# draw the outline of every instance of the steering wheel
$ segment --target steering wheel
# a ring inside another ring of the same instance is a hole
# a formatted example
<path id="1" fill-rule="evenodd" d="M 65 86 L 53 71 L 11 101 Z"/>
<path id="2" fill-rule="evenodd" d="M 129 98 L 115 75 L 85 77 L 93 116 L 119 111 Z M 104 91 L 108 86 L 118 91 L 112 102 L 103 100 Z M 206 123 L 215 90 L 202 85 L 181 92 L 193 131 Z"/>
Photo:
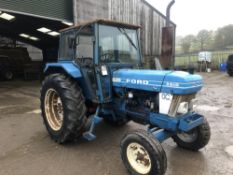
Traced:
<path id="1" fill-rule="evenodd" d="M 101 61 L 106 61 L 104 62 L 110 61 L 113 57 L 114 59 L 114 54 L 110 53 L 105 53 L 101 55 L 100 56 Z"/>
<path id="2" fill-rule="evenodd" d="M 80 58 L 76 58 L 75 60 L 80 66 L 89 67 L 93 66 L 93 58 L 87 57 L 84 57 Z"/>

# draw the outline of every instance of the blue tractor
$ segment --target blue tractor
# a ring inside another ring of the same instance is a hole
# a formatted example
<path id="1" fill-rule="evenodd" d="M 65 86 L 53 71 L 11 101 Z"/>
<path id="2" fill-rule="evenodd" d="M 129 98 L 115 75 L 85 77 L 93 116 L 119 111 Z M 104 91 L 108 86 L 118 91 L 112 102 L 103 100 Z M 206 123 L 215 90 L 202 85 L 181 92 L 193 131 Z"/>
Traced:
<path id="1" fill-rule="evenodd" d="M 140 27 L 127 24 L 104 20 L 98 20 L 66 29 L 61 31 L 60 40 L 59 58 L 57 63 L 48 63 L 45 68 L 44 72 L 45 76 L 41 90 L 41 104 L 42 116 L 46 127 L 49 134 L 53 140 L 61 144 L 82 137 L 90 141 L 96 138 L 94 131 L 96 125 L 103 120 L 113 125 L 120 126 L 132 121 L 148 126 L 148 130 L 141 130 L 131 131 L 124 136 L 121 142 L 121 154 L 124 165 L 132 175 L 161 175 L 165 174 L 167 166 L 167 160 L 165 152 L 161 146 L 161 142 L 172 137 L 179 147 L 191 150 L 196 151 L 206 146 L 210 138 L 210 127 L 205 117 L 193 111 L 193 104 L 197 93 L 203 86 L 203 79 L 197 75 L 192 75 L 188 73 L 169 70 L 145 70 L 141 68 L 141 63 L 142 57 L 138 32 Z"/>

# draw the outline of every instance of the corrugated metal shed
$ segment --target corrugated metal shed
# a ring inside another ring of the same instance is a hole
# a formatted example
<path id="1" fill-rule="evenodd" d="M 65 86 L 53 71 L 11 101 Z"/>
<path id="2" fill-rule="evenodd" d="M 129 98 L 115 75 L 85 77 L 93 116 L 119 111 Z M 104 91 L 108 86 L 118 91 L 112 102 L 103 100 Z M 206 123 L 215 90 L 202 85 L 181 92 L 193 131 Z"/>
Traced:
<path id="1" fill-rule="evenodd" d="M 144 0 L 97 0 L 99 1 L 93 0 L 74 0 L 74 20 L 76 24 L 84 21 L 91 20 L 98 18 L 102 18 L 119 21 L 140 25 L 142 27 L 141 32 L 142 49 L 144 57 L 148 59 L 156 56 L 159 57 L 161 52 L 162 29 L 165 25 L 166 17 Z M 171 25 L 176 26 L 172 22 Z"/>
<path id="2" fill-rule="evenodd" d="M 28 14 L 30 16 L 37 15 L 46 18 L 53 19 L 61 21 L 66 20 L 70 21 L 74 21 L 76 24 L 82 22 L 92 20 L 99 18 L 124 22 L 132 24 L 140 25 L 142 27 L 140 35 L 142 47 L 142 51 L 147 63 L 150 65 L 150 61 L 154 56 L 158 57 L 161 55 L 162 35 L 162 29 L 165 25 L 166 17 L 144 0 L 0 0 L 0 10 L 11 12 Z M 176 26 L 172 23 L 171 25 Z M 31 28 L 29 26 L 28 30 Z M 44 24 L 44 22 L 40 24 Z"/>
<path id="3" fill-rule="evenodd" d="M 3 10 L 9 10 L 11 11 L 24 13 L 36 15 L 48 18 L 51 18 L 60 20 L 64 20 L 73 21 L 73 6 L 72 8 L 73 3 L 72 0 L 1 0 L 0 3 L 0 9 Z"/>

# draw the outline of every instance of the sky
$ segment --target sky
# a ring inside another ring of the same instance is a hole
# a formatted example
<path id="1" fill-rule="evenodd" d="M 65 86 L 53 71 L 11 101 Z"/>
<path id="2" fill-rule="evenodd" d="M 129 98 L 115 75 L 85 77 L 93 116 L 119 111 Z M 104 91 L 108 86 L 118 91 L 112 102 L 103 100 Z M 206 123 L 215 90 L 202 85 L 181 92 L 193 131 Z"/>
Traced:
<path id="1" fill-rule="evenodd" d="M 203 29 L 212 30 L 216 30 L 220 27 L 222 27 L 229 24 L 233 24 L 233 0 L 176 0 L 176 2 L 172 8 L 171 13 L 171 18 L 174 23 L 177 24 L 177 31 L 176 36 L 184 36 L 190 34 L 196 35 L 199 31 Z M 171 0 L 146 0 L 151 4 L 157 9 L 164 14 L 166 14 L 166 8 Z"/>

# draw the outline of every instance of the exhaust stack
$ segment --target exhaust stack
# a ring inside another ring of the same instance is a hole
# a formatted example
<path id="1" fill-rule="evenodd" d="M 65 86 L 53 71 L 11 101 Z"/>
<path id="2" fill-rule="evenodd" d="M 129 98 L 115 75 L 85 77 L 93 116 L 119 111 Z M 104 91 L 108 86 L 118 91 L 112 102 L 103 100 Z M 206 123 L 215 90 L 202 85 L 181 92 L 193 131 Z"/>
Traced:
<path id="1" fill-rule="evenodd" d="M 174 60 L 175 50 L 174 45 L 175 47 L 175 27 L 170 25 L 171 24 L 170 15 L 171 7 L 175 4 L 175 0 L 173 0 L 168 4 L 167 8 L 166 19 L 166 25 L 162 30 L 162 48 L 160 60 L 161 64 L 164 69 L 172 69 L 174 66 Z"/>
<path id="2" fill-rule="evenodd" d="M 170 25 L 170 15 L 171 7 L 175 4 L 175 0 L 173 0 L 168 4 L 166 12 L 166 27 L 169 27 Z"/>

